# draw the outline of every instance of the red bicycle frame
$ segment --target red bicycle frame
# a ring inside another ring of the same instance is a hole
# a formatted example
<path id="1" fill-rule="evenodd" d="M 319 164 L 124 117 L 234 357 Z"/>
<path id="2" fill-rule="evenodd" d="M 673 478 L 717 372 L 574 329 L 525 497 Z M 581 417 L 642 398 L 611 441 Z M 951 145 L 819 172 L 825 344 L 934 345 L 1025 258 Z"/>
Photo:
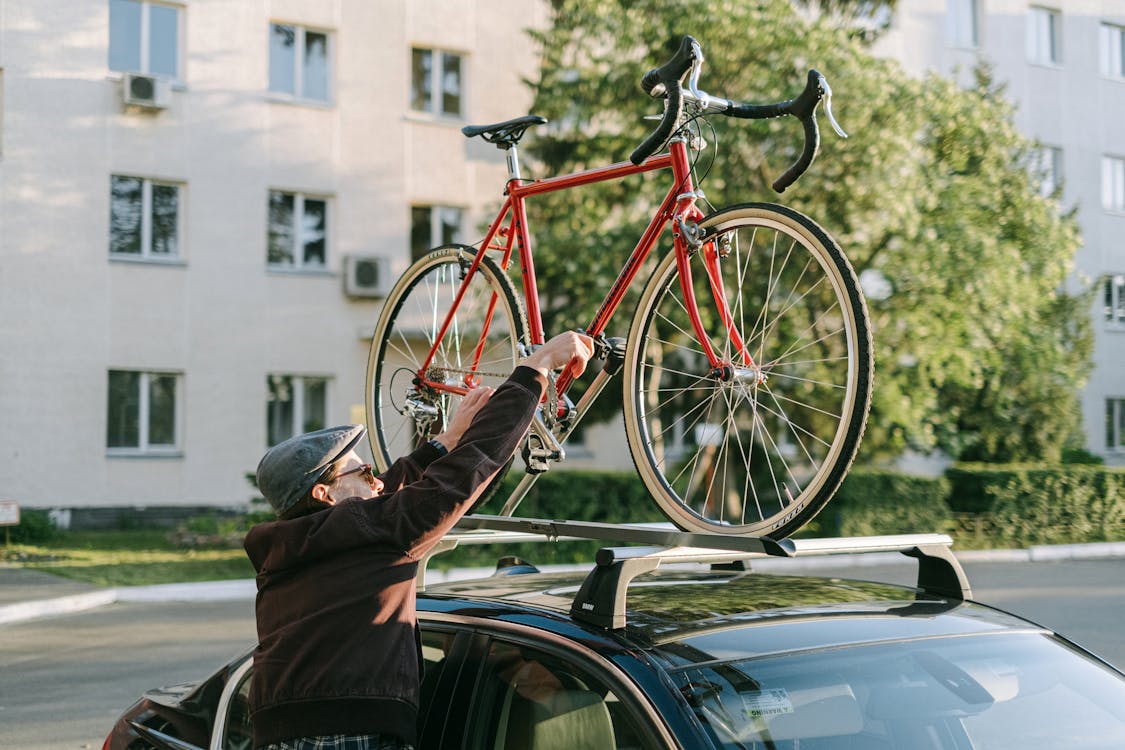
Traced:
<path id="1" fill-rule="evenodd" d="M 671 167 L 674 182 L 584 332 L 591 336 L 601 335 L 667 224 L 672 223 L 679 278 L 685 307 L 700 343 L 712 367 L 718 372 L 726 363 L 719 359 L 703 326 L 693 290 L 690 262 L 691 250 L 678 228 L 679 222 L 696 222 L 704 216 L 697 207 L 686 144 L 683 139 L 673 139 L 668 152 L 651 157 L 640 165 L 624 162 L 572 174 L 527 182 L 517 179 L 509 180 L 506 200 L 491 224 L 467 272 L 429 352 L 418 373 L 424 385 L 437 391 L 465 394 L 472 383 L 472 375 L 465 377 L 465 388 L 424 378 L 469 284 L 487 251 L 502 252 L 500 267 L 506 271 L 516 253 L 520 265 L 529 326 L 530 345 L 542 344 L 545 340 L 524 201 L 529 197 L 627 177 Z M 703 253 L 704 268 L 723 324 L 744 364 L 753 365 L 727 304 L 718 265 L 719 254 L 709 241 Z M 498 297 L 494 292 L 486 313 L 481 336 L 475 348 L 471 370 L 478 366 Z M 557 383 L 558 393 L 563 394 L 573 379 L 569 372 L 563 372 Z"/>

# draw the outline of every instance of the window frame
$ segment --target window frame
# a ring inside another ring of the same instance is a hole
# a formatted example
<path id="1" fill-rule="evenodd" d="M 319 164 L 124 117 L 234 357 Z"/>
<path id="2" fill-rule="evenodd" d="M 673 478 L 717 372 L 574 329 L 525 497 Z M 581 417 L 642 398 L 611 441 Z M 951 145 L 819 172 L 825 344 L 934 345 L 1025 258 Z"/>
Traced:
<path id="1" fill-rule="evenodd" d="M 184 378 L 182 372 L 173 370 L 146 370 L 127 368 L 110 368 L 107 373 L 106 390 L 106 453 L 108 457 L 121 456 L 165 457 L 182 455 L 183 387 Z M 139 375 L 137 424 L 138 444 L 134 446 L 109 446 L 110 394 L 110 381 L 113 373 L 135 373 Z M 151 415 L 151 379 L 154 376 L 174 378 L 175 392 L 172 402 L 173 434 L 171 444 L 151 443 L 149 439 L 149 430 Z"/>
<path id="2" fill-rule="evenodd" d="M 1125 397 L 1112 397 L 1105 398 L 1106 408 L 1106 452 L 1116 454 L 1125 453 Z"/>
<path id="3" fill-rule="evenodd" d="M 1101 203 L 1103 211 L 1113 214 L 1120 214 L 1125 213 L 1125 158 L 1108 154 L 1103 154 L 1102 159 L 1101 182 Z"/>
<path id="4" fill-rule="evenodd" d="M 266 89 L 271 99 L 281 101 L 309 106 L 334 107 L 336 90 L 335 81 L 335 44 L 334 33 L 331 29 L 272 19 L 268 22 L 267 33 L 267 74 Z M 273 48 L 271 41 L 274 30 L 277 26 L 293 28 L 296 34 L 292 74 L 293 78 L 293 92 L 283 91 L 272 88 Z M 306 34 L 311 33 L 324 35 L 326 42 L 325 60 L 327 68 L 325 86 L 325 99 L 307 96 L 304 77 L 305 67 Z"/>
<path id="5" fill-rule="evenodd" d="M 1040 144 L 1037 151 L 1036 161 L 1037 177 L 1039 181 L 1039 192 L 1042 197 L 1048 198 L 1053 196 L 1063 187 L 1064 175 L 1063 149 L 1059 146 Z"/>
<path id="6" fill-rule="evenodd" d="M 1118 330 L 1125 330 L 1125 274 L 1108 274 L 1103 283 L 1102 299 L 1103 303 L 1103 311 L 1102 318 L 1107 328 Z"/>
<path id="7" fill-rule="evenodd" d="M 129 70 L 116 68 L 111 65 L 113 42 L 112 25 L 109 21 L 107 12 L 107 28 L 106 59 L 107 68 L 114 74 L 123 75 L 129 73 L 136 73 L 155 76 L 177 83 L 182 83 L 184 79 L 185 59 L 184 49 L 186 38 L 185 25 L 186 3 L 155 0 L 125 0 L 129 2 L 135 2 L 141 6 L 140 37 L 137 41 L 140 64 L 138 70 Z M 151 49 L 151 6 L 157 6 L 173 9 L 176 13 L 176 50 L 175 73 L 170 76 L 165 73 L 152 72 Z"/>
<path id="8" fill-rule="evenodd" d="M 1026 50 L 1028 63 L 1053 68 L 1061 68 L 1064 60 L 1063 45 L 1063 15 L 1061 10 L 1047 6 L 1037 5 L 1030 5 L 1027 10 L 1026 33 Z"/>
<path id="9" fill-rule="evenodd" d="M 322 407 L 325 421 L 324 427 L 328 427 L 327 418 L 330 413 L 332 376 L 326 375 L 279 373 L 267 373 L 266 378 L 267 391 L 266 396 L 266 447 L 270 448 L 288 438 L 311 431 L 307 428 L 308 408 L 306 404 L 306 397 L 308 393 L 308 384 L 315 381 L 322 382 L 324 391 Z M 288 378 L 293 397 L 290 402 L 292 406 L 292 424 L 288 434 L 276 442 L 272 442 L 271 417 L 274 400 L 274 379 Z"/>
<path id="10" fill-rule="evenodd" d="M 949 46 L 956 49 L 962 49 L 975 50 L 981 48 L 982 24 L 983 18 L 979 0 L 947 0 L 946 5 L 947 22 L 946 27 L 946 41 Z M 969 25 L 968 41 L 962 39 L 967 21 Z M 964 3 L 968 3 L 967 18 Z"/>
<path id="11" fill-rule="evenodd" d="M 107 254 L 111 261 L 139 262 L 169 265 L 181 265 L 185 262 L 184 249 L 184 230 L 185 226 L 184 209 L 185 183 L 180 181 L 143 177 L 131 174 L 113 173 L 110 177 L 110 215 L 107 235 L 108 247 Z M 115 178 L 140 180 L 142 193 L 141 204 L 140 253 L 117 252 L 113 251 L 113 186 Z M 154 252 L 153 247 L 154 232 L 153 193 L 154 187 L 170 187 L 176 189 L 175 246 L 175 253 L 167 254 Z"/>
<path id="12" fill-rule="evenodd" d="M 408 249 L 411 262 L 416 261 L 430 251 L 440 246 L 462 242 L 465 235 L 465 219 L 467 211 L 464 207 L 442 204 L 420 203 L 411 203 L 409 208 L 410 214 L 410 245 Z M 421 210 L 428 210 L 429 234 L 428 245 L 424 248 L 414 246 L 414 239 L 416 226 L 415 219 L 415 212 Z M 444 230 L 445 225 L 442 219 L 443 211 L 456 211 L 458 215 L 457 226 L 450 239 L 446 240 Z"/>
<path id="13" fill-rule="evenodd" d="M 1125 25 L 1102 21 L 1099 25 L 1099 71 L 1104 78 L 1119 81 L 1125 81 Z"/>
<path id="14" fill-rule="evenodd" d="M 466 62 L 469 55 L 465 52 L 443 47 L 416 45 L 412 44 L 409 48 L 409 61 L 410 79 L 408 83 L 409 99 L 407 105 L 409 113 L 415 117 L 437 120 L 462 121 L 466 118 L 467 100 L 467 87 Z M 458 81 L 459 89 L 458 110 L 454 112 L 445 111 L 442 101 L 441 71 L 445 69 L 445 60 L 446 56 L 456 56 L 458 60 Z M 429 52 L 431 57 L 428 86 L 427 106 L 422 109 L 415 108 L 415 94 L 416 88 L 414 58 L 415 52 Z"/>
<path id="15" fill-rule="evenodd" d="M 331 194 L 276 188 L 272 188 L 267 192 L 266 251 L 266 261 L 267 269 L 272 272 L 306 274 L 329 274 L 332 255 L 333 200 Z M 272 246 L 271 242 L 272 220 L 269 214 L 274 194 L 288 195 L 294 198 L 291 229 L 293 240 L 292 259 L 290 263 L 274 262 L 270 257 Z M 324 202 L 324 263 L 307 263 L 304 257 L 305 237 L 302 221 L 306 199 Z"/>

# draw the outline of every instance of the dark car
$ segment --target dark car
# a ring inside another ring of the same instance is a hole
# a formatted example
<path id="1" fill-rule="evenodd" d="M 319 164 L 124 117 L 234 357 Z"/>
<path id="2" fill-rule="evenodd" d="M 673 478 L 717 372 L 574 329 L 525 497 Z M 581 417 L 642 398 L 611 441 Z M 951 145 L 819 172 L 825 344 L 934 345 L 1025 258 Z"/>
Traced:
<path id="1" fill-rule="evenodd" d="M 420 749 L 525 750 L 723 748 L 754 750 L 960 750 L 1125 749 L 1125 674 L 1043 627 L 971 600 L 970 588 L 944 537 L 926 536 L 792 542 L 753 552 L 626 548 L 603 550 L 587 572 L 543 573 L 520 561 L 502 566 L 491 578 L 429 586 L 417 596 L 426 674 L 422 685 Z M 106 750 L 250 748 L 247 696 L 252 664 L 249 651 L 199 683 L 149 692 L 117 721 L 105 746 Z M 764 552 L 787 555 L 864 550 L 898 550 L 919 559 L 918 587 L 829 578 L 758 573 L 746 565 Z M 689 568 L 668 562 L 697 561 Z"/>

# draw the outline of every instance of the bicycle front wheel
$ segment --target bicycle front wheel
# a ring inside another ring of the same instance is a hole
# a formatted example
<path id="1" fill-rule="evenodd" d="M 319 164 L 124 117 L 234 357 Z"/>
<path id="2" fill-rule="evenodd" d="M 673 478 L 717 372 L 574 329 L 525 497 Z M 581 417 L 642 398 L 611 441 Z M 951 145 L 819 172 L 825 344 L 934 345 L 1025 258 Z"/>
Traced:
<path id="1" fill-rule="evenodd" d="M 382 472 L 398 457 L 403 456 L 446 428 L 461 398 L 446 388 L 483 384 L 496 387 L 511 374 L 519 358 L 519 343 L 526 339 L 526 317 L 510 278 L 488 257 L 483 257 L 455 310 L 454 302 L 475 256 L 474 248 L 458 245 L 441 246 L 414 263 L 399 280 L 386 299 L 374 332 L 367 370 L 367 425 L 374 461 Z M 451 308 L 453 317 L 439 341 L 439 334 Z M 433 357 L 425 364 L 432 349 Z"/>
<path id="2" fill-rule="evenodd" d="M 703 327 L 720 364 L 715 368 L 700 343 L 684 302 L 674 250 L 657 267 L 643 294 L 632 323 L 625 362 L 625 423 L 630 451 L 642 479 L 665 515 L 682 529 L 692 531 L 785 538 L 809 521 L 831 498 L 853 460 L 865 426 L 870 399 L 873 366 L 870 328 L 864 300 L 853 270 L 837 244 L 810 219 L 785 207 L 768 204 L 747 204 L 724 209 L 702 220 L 706 244 L 692 259 L 692 287 Z M 698 261 L 710 253 L 717 257 L 711 278 Z"/>

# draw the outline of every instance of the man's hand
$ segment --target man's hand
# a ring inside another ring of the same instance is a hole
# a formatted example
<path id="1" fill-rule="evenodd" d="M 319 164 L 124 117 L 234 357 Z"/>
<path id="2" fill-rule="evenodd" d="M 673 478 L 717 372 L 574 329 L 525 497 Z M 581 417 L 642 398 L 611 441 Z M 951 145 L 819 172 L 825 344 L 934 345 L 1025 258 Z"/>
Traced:
<path id="1" fill-rule="evenodd" d="M 537 370 L 545 376 L 551 371 L 565 366 L 573 377 L 581 375 L 594 352 L 593 341 L 591 337 L 573 332 L 565 332 L 552 338 L 519 363 Z"/>
<path id="2" fill-rule="evenodd" d="M 449 450 L 453 449 L 457 444 L 477 413 L 489 400 L 494 392 L 493 388 L 486 386 L 479 386 L 469 391 L 462 399 L 446 430 L 434 438 Z"/>

